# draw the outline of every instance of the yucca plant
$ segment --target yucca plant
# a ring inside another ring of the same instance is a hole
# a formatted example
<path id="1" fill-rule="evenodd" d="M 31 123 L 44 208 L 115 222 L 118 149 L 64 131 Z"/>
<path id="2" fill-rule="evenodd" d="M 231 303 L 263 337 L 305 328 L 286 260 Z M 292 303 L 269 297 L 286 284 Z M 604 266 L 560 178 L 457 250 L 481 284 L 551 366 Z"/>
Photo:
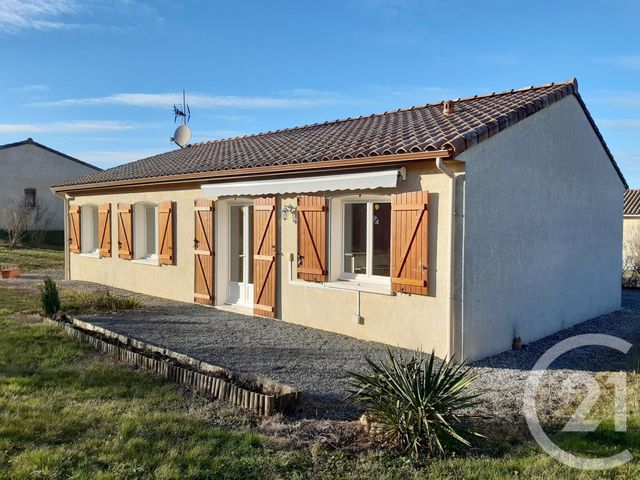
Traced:
<path id="1" fill-rule="evenodd" d="M 386 360 L 365 358 L 371 372 L 364 373 L 350 372 L 352 379 L 349 391 L 349 398 L 363 407 L 383 440 L 415 455 L 445 456 L 455 448 L 470 445 L 469 438 L 482 436 L 469 426 L 470 415 L 462 411 L 477 404 L 477 395 L 468 393 L 468 387 L 476 378 L 464 364 L 457 364 L 450 360 L 437 365 L 434 353 L 427 356 L 420 352 L 408 357 L 396 355 L 388 348 Z"/>
<path id="2" fill-rule="evenodd" d="M 41 304 L 44 313 L 50 316 L 55 315 L 60 309 L 60 301 L 58 289 L 55 281 L 50 278 L 51 277 L 45 276 L 41 290 Z"/>

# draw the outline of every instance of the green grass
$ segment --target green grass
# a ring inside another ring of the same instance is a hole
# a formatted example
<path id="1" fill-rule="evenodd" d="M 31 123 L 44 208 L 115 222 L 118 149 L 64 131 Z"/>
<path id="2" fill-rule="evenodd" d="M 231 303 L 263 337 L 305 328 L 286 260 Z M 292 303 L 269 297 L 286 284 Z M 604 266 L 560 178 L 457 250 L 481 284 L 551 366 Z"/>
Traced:
<path id="1" fill-rule="evenodd" d="M 0 264 L 18 264 L 23 272 L 47 269 L 61 269 L 64 265 L 64 253 L 62 249 L 52 248 L 36 248 L 20 247 L 13 249 L 8 248 L 5 244 L 0 243 Z"/>
<path id="2" fill-rule="evenodd" d="M 0 479 L 129 479 L 148 478 L 171 479 L 237 478 L 330 479 L 334 478 L 363 479 L 427 478 L 432 479 L 505 479 L 514 477 L 530 479 L 635 479 L 640 477 L 640 467 L 636 461 L 614 471 L 582 472 L 563 466 L 543 453 L 531 441 L 508 446 L 499 438 L 493 438 L 493 447 L 470 457 L 414 463 L 389 449 L 378 451 L 336 449 L 321 443 L 308 447 L 289 446 L 258 433 L 258 419 L 243 414 L 221 402 L 207 402 L 182 391 L 175 385 L 112 363 L 105 357 L 96 354 L 86 345 L 70 339 L 54 326 L 22 321 L 12 313 L 37 310 L 38 294 L 10 289 L 0 285 Z M 626 447 L 640 456 L 639 414 L 635 407 L 630 418 L 630 430 L 625 434 L 613 434 L 611 423 L 605 423 L 599 431 L 579 437 L 559 437 L 563 444 L 572 451 L 593 454 L 612 453 Z M 637 402 L 639 389 L 636 382 L 629 392 L 630 401 Z M 606 412 L 606 402 L 596 409 L 598 414 Z"/>
<path id="3" fill-rule="evenodd" d="M 0 318 L 12 313 L 37 313 L 40 311 L 39 302 L 40 297 L 39 293 L 24 289 L 10 288 L 0 283 Z"/>

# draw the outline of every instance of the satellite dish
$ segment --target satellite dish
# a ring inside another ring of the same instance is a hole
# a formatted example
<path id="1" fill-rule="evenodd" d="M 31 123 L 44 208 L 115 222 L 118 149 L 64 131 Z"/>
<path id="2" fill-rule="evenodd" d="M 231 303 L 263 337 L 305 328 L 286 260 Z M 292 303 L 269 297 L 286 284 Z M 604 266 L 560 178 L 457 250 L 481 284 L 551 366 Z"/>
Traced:
<path id="1" fill-rule="evenodd" d="M 188 126 L 183 124 L 178 127 L 175 132 L 171 140 L 175 143 L 181 148 L 187 146 L 191 139 L 191 131 Z"/>

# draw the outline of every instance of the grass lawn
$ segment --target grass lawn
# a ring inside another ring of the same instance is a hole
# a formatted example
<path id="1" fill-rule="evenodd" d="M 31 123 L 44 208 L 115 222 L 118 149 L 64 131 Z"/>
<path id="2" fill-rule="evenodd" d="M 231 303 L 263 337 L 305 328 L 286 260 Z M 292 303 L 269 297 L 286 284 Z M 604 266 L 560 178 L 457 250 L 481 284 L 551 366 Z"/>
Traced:
<path id="1" fill-rule="evenodd" d="M 493 437 L 490 446 L 470 457 L 414 463 L 390 450 L 384 452 L 334 448 L 324 442 L 302 447 L 260 434 L 260 419 L 241 413 L 222 402 L 208 402 L 192 396 L 175 385 L 113 363 L 53 327 L 15 313 L 38 311 L 38 293 L 7 288 L 0 283 L 0 479 L 86 479 L 91 478 L 108 479 L 147 478 L 170 479 L 337 478 L 360 479 L 424 478 L 435 479 L 505 479 L 514 477 L 532 479 L 640 479 L 640 465 L 636 460 L 614 471 L 585 472 L 568 468 L 547 456 L 533 442 L 523 441 L 514 446 Z M 633 374 L 629 392 L 631 404 L 628 433 L 614 433 L 611 421 L 605 422 L 595 433 L 555 436 L 560 443 L 572 452 L 586 455 L 610 455 L 627 448 L 636 456 L 640 454 L 640 414 L 637 407 L 638 377 Z M 606 417 L 607 402 L 600 402 L 595 411 Z"/>
<path id="2" fill-rule="evenodd" d="M 0 243 L 0 264 L 16 264 L 20 266 L 23 271 L 33 271 L 47 269 L 62 269 L 64 265 L 64 253 L 62 249 L 48 248 L 34 248 L 20 247 L 13 249 L 8 248 L 6 244 Z"/>

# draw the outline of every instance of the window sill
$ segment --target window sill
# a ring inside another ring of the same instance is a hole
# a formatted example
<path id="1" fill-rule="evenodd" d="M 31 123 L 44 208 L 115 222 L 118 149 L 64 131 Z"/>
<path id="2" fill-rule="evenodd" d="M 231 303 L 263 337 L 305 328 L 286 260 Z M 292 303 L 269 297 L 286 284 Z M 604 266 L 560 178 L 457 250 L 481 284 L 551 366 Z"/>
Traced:
<path id="1" fill-rule="evenodd" d="M 86 252 L 78 254 L 81 255 L 79 256 L 90 258 L 100 258 L 100 256 L 98 252 Z"/>
<path id="2" fill-rule="evenodd" d="M 343 290 L 347 290 L 386 295 L 395 295 L 391 288 L 390 284 L 374 283 L 369 283 L 354 281 L 337 280 L 337 281 L 323 283 L 323 285 L 329 288 L 333 288 Z"/>
<path id="3" fill-rule="evenodd" d="M 157 258 L 142 258 L 140 259 L 136 259 L 132 260 L 132 263 L 139 264 L 156 266 L 160 266 L 159 261 Z"/>

